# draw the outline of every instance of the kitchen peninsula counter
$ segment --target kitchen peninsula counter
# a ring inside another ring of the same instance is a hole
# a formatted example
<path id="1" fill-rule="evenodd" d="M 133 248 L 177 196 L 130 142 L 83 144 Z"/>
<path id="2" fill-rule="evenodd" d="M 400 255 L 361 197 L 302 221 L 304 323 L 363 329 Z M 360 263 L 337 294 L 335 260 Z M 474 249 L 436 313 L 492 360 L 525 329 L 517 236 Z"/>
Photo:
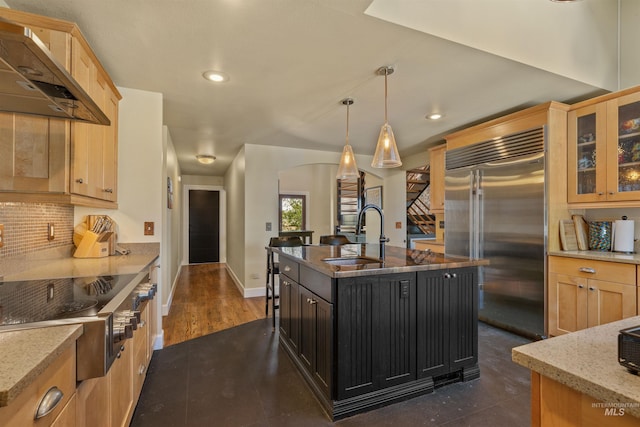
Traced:
<path id="1" fill-rule="evenodd" d="M 536 342 L 517 347 L 512 350 L 513 361 L 532 370 L 532 425 L 551 425 L 553 418 L 558 412 L 563 419 L 572 419 L 580 426 L 578 416 L 598 421 L 599 425 L 640 425 L 640 406 L 640 377 L 630 373 L 618 363 L 618 332 L 623 329 L 640 325 L 640 316 L 629 318 Z M 632 424 L 619 424 L 626 419 Z M 570 400 L 561 400 L 565 397 Z"/>
<path id="2" fill-rule="evenodd" d="M 371 409 L 432 392 L 435 388 L 452 382 L 473 380 L 480 376 L 477 360 L 478 268 L 489 261 L 449 256 L 433 252 L 386 246 L 384 262 L 379 260 L 380 244 L 350 244 L 339 246 L 312 246 L 267 248 L 279 255 L 279 340 L 281 346 L 297 367 L 331 419 L 338 419 Z"/>

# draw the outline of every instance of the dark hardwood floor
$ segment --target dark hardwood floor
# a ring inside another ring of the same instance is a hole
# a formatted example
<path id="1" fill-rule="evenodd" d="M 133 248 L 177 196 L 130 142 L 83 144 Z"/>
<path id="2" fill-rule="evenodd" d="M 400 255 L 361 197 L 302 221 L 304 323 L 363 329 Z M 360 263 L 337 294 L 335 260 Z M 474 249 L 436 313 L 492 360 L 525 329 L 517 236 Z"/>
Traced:
<path id="1" fill-rule="evenodd" d="M 198 266 L 181 279 L 178 286 L 188 287 L 183 304 L 203 305 L 208 308 L 182 310 L 196 314 L 184 315 L 176 333 L 185 340 L 155 352 L 131 426 L 175 427 L 224 426 L 368 426 L 493 426 L 530 426 L 530 375 L 528 370 L 511 362 L 511 348 L 529 342 L 526 339 L 481 323 L 479 330 L 479 353 L 481 374 L 480 379 L 436 389 L 433 393 L 361 414 L 333 423 L 328 418 L 287 355 L 278 347 L 278 334 L 272 332 L 270 320 L 264 318 L 264 298 L 249 302 L 246 311 L 262 318 L 243 323 L 245 309 L 235 308 L 227 310 L 224 300 L 241 296 L 235 287 L 227 288 L 216 282 L 230 280 L 220 266 Z M 203 297 L 207 292 L 201 286 L 219 288 L 222 295 Z M 198 324 L 205 318 L 206 328 Z M 219 331 L 213 333 L 207 332 L 210 327 Z M 189 339 L 193 332 L 198 338 Z M 194 287 L 191 281 L 201 283 Z M 223 325 L 234 326 L 227 329 Z"/>

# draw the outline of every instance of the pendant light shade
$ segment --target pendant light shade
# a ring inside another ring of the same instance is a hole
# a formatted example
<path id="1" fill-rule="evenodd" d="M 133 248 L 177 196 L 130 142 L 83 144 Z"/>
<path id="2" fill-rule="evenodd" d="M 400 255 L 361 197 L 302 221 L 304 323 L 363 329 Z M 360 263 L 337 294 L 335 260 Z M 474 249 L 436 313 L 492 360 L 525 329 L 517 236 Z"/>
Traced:
<path id="1" fill-rule="evenodd" d="M 336 177 L 338 179 L 355 179 L 359 177 L 359 173 L 352 148 L 349 142 L 349 106 L 355 102 L 350 98 L 346 98 L 341 101 L 343 105 L 347 106 L 346 140 Z"/>
<path id="2" fill-rule="evenodd" d="M 385 121 L 381 128 L 373 160 L 371 166 L 375 168 L 389 168 L 398 167 L 402 165 L 392 128 L 388 123 L 387 108 L 387 76 L 393 73 L 394 69 L 391 67 L 382 67 L 377 70 L 377 74 L 385 76 Z"/>

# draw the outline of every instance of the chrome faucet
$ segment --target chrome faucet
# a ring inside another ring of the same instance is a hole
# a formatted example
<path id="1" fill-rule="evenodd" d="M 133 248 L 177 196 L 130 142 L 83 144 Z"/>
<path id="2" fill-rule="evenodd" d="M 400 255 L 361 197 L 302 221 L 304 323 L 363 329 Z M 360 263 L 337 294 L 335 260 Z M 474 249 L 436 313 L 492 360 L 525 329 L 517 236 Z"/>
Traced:
<path id="1" fill-rule="evenodd" d="M 384 261 L 385 257 L 385 243 L 390 240 L 384 236 L 384 217 L 382 209 L 376 205 L 372 204 L 366 204 L 362 209 L 359 214 L 357 223 L 356 228 L 356 235 L 360 235 L 361 231 L 362 220 L 366 211 L 370 209 L 374 209 L 379 213 L 380 217 L 380 235 L 379 239 L 380 247 L 380 260 Z"/>

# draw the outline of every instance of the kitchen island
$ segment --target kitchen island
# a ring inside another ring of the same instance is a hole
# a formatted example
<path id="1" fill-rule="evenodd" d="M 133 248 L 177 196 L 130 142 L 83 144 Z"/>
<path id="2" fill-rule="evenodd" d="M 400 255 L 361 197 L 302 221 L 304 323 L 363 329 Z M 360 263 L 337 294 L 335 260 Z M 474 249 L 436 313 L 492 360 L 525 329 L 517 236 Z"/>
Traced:
<path id="1" fill-rule="evenodd" d="M 477 353 L 478 266 L 488 264 L 483 260 L 475 260 L 430 252 L 387 246 L 384 260 L 379 260 L 380 248 L 379 244 L 354 244 L 338 246 L 313 246 L 270 248 L 280 256 L 280 313 L 279 340 L 282 347 L 289 355 L 330 417 L 334 420 L 431 392 L 437 387 L 453 382 L 471 380 L 479 377 Z"/>
<path id="2" fill-rule="evenodd" d="M 640 376 L 631 373 L 618 363 L 618 334 L 620 330 L 640 325 L 640 316 L 633 317 L 536 342 L 517 347 L 512 350 L 512 360 L 532 370 L 531 388 L 532 426 L 563 425 L 615 426 L 619 427 L 640 425 Z"/>

